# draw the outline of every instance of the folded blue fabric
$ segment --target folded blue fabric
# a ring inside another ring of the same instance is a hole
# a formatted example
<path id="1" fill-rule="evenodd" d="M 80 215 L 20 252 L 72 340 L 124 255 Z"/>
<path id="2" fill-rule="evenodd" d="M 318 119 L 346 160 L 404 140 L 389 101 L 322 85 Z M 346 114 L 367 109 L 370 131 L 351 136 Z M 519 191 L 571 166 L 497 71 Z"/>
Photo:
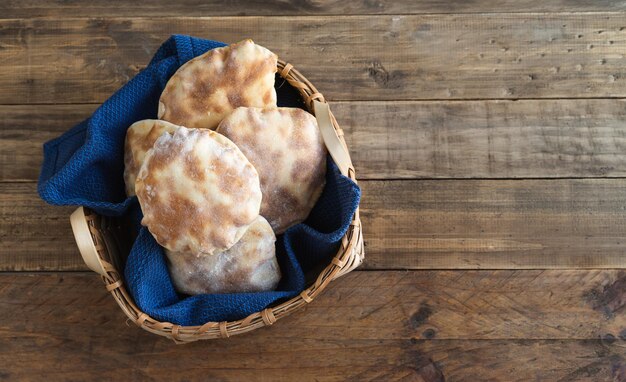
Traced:
<path id="1" fill-rule="evenodd" d="M 181 325 L 200 325 L 209 321 L 237 320 L 296 295 L 306 287 L 306 275 L 329 261 L 338 249 L 341 238 L 346 232 L 360 200 L 360 190 L 356 184 L 342 175 L 329 156 L 325 188 L 318 202 L 305 222 L 291 228 L 277 239 L 277 255 L 283 276 L 276 291 L 256 293 L 218 294 L 190 296 L 180 295 L 173 289 L 163 251 L 146 228 L 140 226 L 141 212 L 136 197 L 127 198 L 124 191 L 123 170 L 124 141 L 127 128 L 136 121 L 156 117 L 159 97 L 169 78 L 185 62 L 211 49 L 226 45 L 219 42 L 175 34 L 161 46 L 147 67 L 99 107 L 92 116 L 60 136 L 44 144 L 44 159 L 38 185 L 39 195 L 48 203 L 58 205 L 80 205 L 88 207 L 103 215 L 110 216 L 128 215 L 139 233 L 128 257 L 125 268 L 125 281 L 136 303 L 144 312 L 157 319 Z M 276 84 L 279 106 L 303 107 L 303 103 L 297 91 L 277 75 Z"/>

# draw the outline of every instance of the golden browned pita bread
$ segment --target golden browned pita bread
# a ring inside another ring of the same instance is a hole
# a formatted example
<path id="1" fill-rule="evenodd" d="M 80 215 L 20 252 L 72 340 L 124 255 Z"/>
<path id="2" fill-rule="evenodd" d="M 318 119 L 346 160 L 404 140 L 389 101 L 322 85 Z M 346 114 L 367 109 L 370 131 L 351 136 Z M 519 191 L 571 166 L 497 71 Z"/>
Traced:
<path id="1" fill-rule="evenodd" d="M 142 223 L 148 228 L 159 244 L 171 251 L 210 255 L 227 249 L 236 243 L 259 214 L 261 195 L 257 171 L 235 145 L 225 137 L 209 130 L 179 128 L 172 134 L 167 133 L 160 136 L 146 155 L 136 180 L 136 191 L 144 216 Z"/>
<path id="2" fill-rule="evenodd" d="M 277 70 L 277 55 L 248 39 L 222 48 L 213 49 L 181 66 L 168 82 L 160 98 L 158 112 L 158 118 L 191 128 L 204 128 L 215 129 L 219 122 L 237 106 L 252 106 L 261 107 L 276 106 L 276 93 L 274 87 L 275 74 Z"/>
<path id="3" fill-rule="evenodd" d="M 315 118 L 304 110 L 293 108 L 272 108 L 264 109 L 243 107 L 235 110 L 220 123 L 217 131 L 232 140 L 241 150 L 255 167 L 259 174 L 263 196 L 261 207 L 261 215 L 267 219 L 277 234 L 284 232 L 287 228 L 306 219 L 321 193 L 325 183 L 326 161 L 327 152 Z"/>
<path id="4" fill-rule="evenodd" d="M 135 181 L 138 173 L 147 151 L 153 147 L 155 141 L 165 132 L 173 133 L 179 126 L 170 123 L 166 121 L 154 120 L 149 119 L 137 122 L 130 126 L 126 134 L 124 158 L 125 167 L 124 172 L 124 179 L 126 187 L 126 192 L 129 197 L 135 195 Z"/>
<path id="5" fill-rule="evenodd" d="M 250 226 L 240 240 L 230 249 L 212 256 L 199 256 L 189 253 L 178 253 L 165 251 L 169 261 L 169 269 L 172 281 L 175 287 L 179 292 L 191 295 L 209 293 L 232 293 L 268 291 L 275 289 L 281 277 L 281 273 L 275 254 L 275 236 L 270 225 L 263 217 L 259 216 Z"/>

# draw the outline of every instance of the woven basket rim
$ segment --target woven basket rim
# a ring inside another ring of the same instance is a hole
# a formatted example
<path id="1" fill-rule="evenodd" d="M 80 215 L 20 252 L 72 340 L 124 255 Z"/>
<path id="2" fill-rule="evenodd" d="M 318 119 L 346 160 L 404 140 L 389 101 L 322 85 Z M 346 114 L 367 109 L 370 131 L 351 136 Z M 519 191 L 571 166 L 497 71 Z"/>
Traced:
<path id="1" fill-rule="evenodd" d="M 167 322 L 162 322 L 149 316 L 137 307 L 125 287 L 120 264 L 119 245 L 115 236 L 114 222 L 109 218 L 102 216 L 91 210 L 84 208 L 85 219 L 98 256 L 105 273 L 102 277 L 106 287 L 130 321 L 147 331 L 171 339 L 177 343 L 186 343 L 204 339 L 224 338 L 245 333 L 266 326 L 272 325 L 278 320 L 290 314 L 311 302 L 335 279 L 352 271 L 362 263 L 364 255 L 363 239 L 358 206 L 346 234 L 342 237 L 340 249 L 328 265 L 320 273 L 313 283 L 298 295 L 282 303 L 254 313 L 243 319 L 232 321 L 210 322 L 197 326 L 183 326 Z M 326 102 L 322 94 L 298 71 L 290 64 L 278 59 L 278 72 L 281 77 L 300 92 L 309 111 L 313 113 L 313 101 Z M 340 127 L 331 112 L 331 121 L 336 134 L 349 157 L 349 152 Z M 356 183 L 356 175 L 354 169 L 350 164 L 347 176 Z"/>

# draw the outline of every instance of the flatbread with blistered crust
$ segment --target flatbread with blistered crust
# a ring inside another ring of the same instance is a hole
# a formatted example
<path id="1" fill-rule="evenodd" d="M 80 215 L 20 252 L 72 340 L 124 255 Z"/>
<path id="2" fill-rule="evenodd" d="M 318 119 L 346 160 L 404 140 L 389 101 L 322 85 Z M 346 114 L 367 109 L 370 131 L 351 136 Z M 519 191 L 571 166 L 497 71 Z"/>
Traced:
<path id="1" fill-rule="evenodd" d="M 220 123 L 217 131 L 232 140 L 241 150 L 255 167 L 259 174 L 263 196 L 261 207 L 261 215 L 267 219 L 277 234 L 283 232 L 289 227 L 305 220 L 319 197 L 325 183 L 326 162 L 327 152 L 315 118 L 306 111 L 295 108 L 274 108 L 264 109 L 243 107 L 235 110 Z"/>
<path id="2" fill-rule="evenodd" d="M 260 215 L 250 226 L 240 240 L 230 249 L 212 256 L 198 256 L 188 253 L 166 251 L 171 279 L 177 291 L 190 295 L 213 293 L 236 293 L 269 291 L 275 289 L 281 277 L 281 272 L 275 254 L 275 237 L 270 224 Z"/>
<path id="3" fill-rule="evenodd" d="M 215 129 L 219 122 L 234 109 L 240 106 L 248 106 L 263 107 L 276 106 L 276 93 L 274 87 L 275 74 L 277 70 L 277 55 L 248 39 L 225 47 L 213 49 L 191 60 L 182 66 L 178 70 L 169 80 L 160 98 L 158 112 L 158 118 L 191 128 L 204 128 Z"/>
<path id="4" fill-rule="evenodd" d="M 209 130 L 179 128 L 172 134 L 162 134 L 147 153 L 136 180 L 136 191 L 144 216 L 142 222 L 162 246 L 172 251 L 208 255 L 221 252 L 233 246 L 242 236 L 248 227 L 258 217 L 261 195 L 257 171 L 235 145 L 225 137 Z"/>
<path id="5" fill-rule="evenodd" d="M 135 181 L 138 173 L 147 151 L 153 147 L 155 141 L 165 132 L 172 133 L 180 127 L 166 121 L 148 119 L 136 122 L 129 127 L 126 134 L 124 158 L 125 167 L 124 172 L 124 179 L 126 187 L 126 192 L 129 197 L 135 195 Z"/>

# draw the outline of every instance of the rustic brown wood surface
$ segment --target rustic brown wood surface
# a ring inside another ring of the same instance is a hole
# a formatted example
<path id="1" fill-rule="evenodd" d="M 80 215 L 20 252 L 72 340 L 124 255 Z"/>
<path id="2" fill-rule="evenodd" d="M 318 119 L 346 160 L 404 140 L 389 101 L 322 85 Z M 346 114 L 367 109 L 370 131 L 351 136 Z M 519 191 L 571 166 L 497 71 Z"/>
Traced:
<path id="1" fill-rule="evenodd" d="M 626 381 L 626 269 L 626 106 L 626 2 L 603 0 L 503 1 L 383 0 L 161 1 L 8 0 L 0 2 L 0 319 L 0 380 L 38 380 L 411 381 Z M 48 206 L 37 197 L 36 183 L 42 158 L 41 145 L 90 115 L 102 102 L 146 65 L 159 44 L 172 33 L 185 33 L 231 42 L 250 36 L 299 68 L 328 99 L 346 135 L 363 192 L 362 213 L 367 257 L 361 269 L 338 280 L 304 310 L 271 326 L 238 338 L 178 346 L 129 324 L 96 275 L 86 272 L 72 238 L 68 218 L 73 208 Z"/>
<path id="2" fill-rule="evenodd" d="M 163 0 L 150 0 L 138 2 L 131 0 L 95 0 L 87 2 L 79 0 L 56 0 L 52 1 L 40 0 L 6 0 L 0 3 L 0 18 L 31 18 L 35 17 L 48 18 L 61 17 L 126 16 L 130 15 L 158 17 L 169 16 L 250 16 L 265 15 L 269 16 L 282 15 L 294 16 L 301 15 L 371 15 L 394 14 L 455 13 L 483 13 L 506 12 L 516 13 L 532 11 L 536 12 L 575 11 L 610 11 L 626 10 L 626 0 L 560 0 L 539 2 L 535 0 L 507 0 L 494 2 L 490 1 L 442 0 L 417 1 L 411 0 L 355 0 L 351 1 L 337 0 L 319 0 L 313 1 L 291 0 L 269 0 L 265 1 L 247 0 L 200 2 L 196 0 L 181 0 L 174 2 Z"/>
<path id="3" fill-rule="evenodd" d="M 626 244 L 626 179 L 593 179 L 464 180 L 361 181 L 363 195 L 362 212 L 367 256 L 363 268 L 370 269 L 534 269 L 559 268 L 619 268 L 624 266 L 624 248 Z M 0 270 L 10 271 L 31 270 L 86 270 L 75 246 L 67 218 L 73 208 L 49 206 L 39 199 L 34 182 L 19 183 L 0 183 L 0 208 L 5 214 L 0 222 L 3 244 L 0 248 Z"/>
<path id="4" fill-rule="evenodd" d="M 116 379 L 121 376 L 135 380 L 166 378 L 178 380 L 316 380 L 331 381 L 354 380 L 454 381 L 499 380 L 512 381 L 545 380 L 622 380 L 626 371 L 626 349 L 623 345 L 625 318 L 622 313 L 626 274 L 615 271 L 499 271 L 493 272 L 425 271 L 421 272 L 357 272 L 337 281 L 336 285 L 312 304 L 280 325 L 261 329 L 250 335 L 178 346 L 124 323 L 122 314 L 94 274 L 11 274 L 0 278 L 0 303 L 12 308 L 0 310 L 2 324 L 0 358 L 12 361 L 3 365 L 5 379 Z M 30 292 L 28 299 L 22 297 L 25 290 Z M 15 314 L 29 319 L 17 320 Z"/>
<path id="5" fill-rule="evenodd" d="M 234 42 L 250 36 L 294 64 L 331 100 L 485 99 L 622 97 L 626 96 L 626 70 L 623 65 L 626 43 L 626 14 L 619 12 L 600 13 L 565 13 L 344 16 L 240 17 L 193 18 L 189 17 L 130 18 L 0 19 L 0 63 L 5 69 L 0 74 L 0 104 L 101 102 L 143 68 L 163 40 L 174 32 L 214 38 L 221 41 Z"/>
<path id="6" fill-rule="evenodd" d="M 585 177 L 626 177 L 626 133 L 622 130 L 626 117 L 626 101 L 622 99 L 569 99 L 565 100 L 474 101 L 334 102 L 331 108 L 342 124 L 360 179 L 463 178 L 538 178 Z M 35 108 L 27 105 L 0 105 L 0 157 L 0 181 L 33 181 L 38 177 L 42 155 L 41 145 L 87 117 L 97 108 L 96 104 L 73 105 L 40 105 Z"/>

